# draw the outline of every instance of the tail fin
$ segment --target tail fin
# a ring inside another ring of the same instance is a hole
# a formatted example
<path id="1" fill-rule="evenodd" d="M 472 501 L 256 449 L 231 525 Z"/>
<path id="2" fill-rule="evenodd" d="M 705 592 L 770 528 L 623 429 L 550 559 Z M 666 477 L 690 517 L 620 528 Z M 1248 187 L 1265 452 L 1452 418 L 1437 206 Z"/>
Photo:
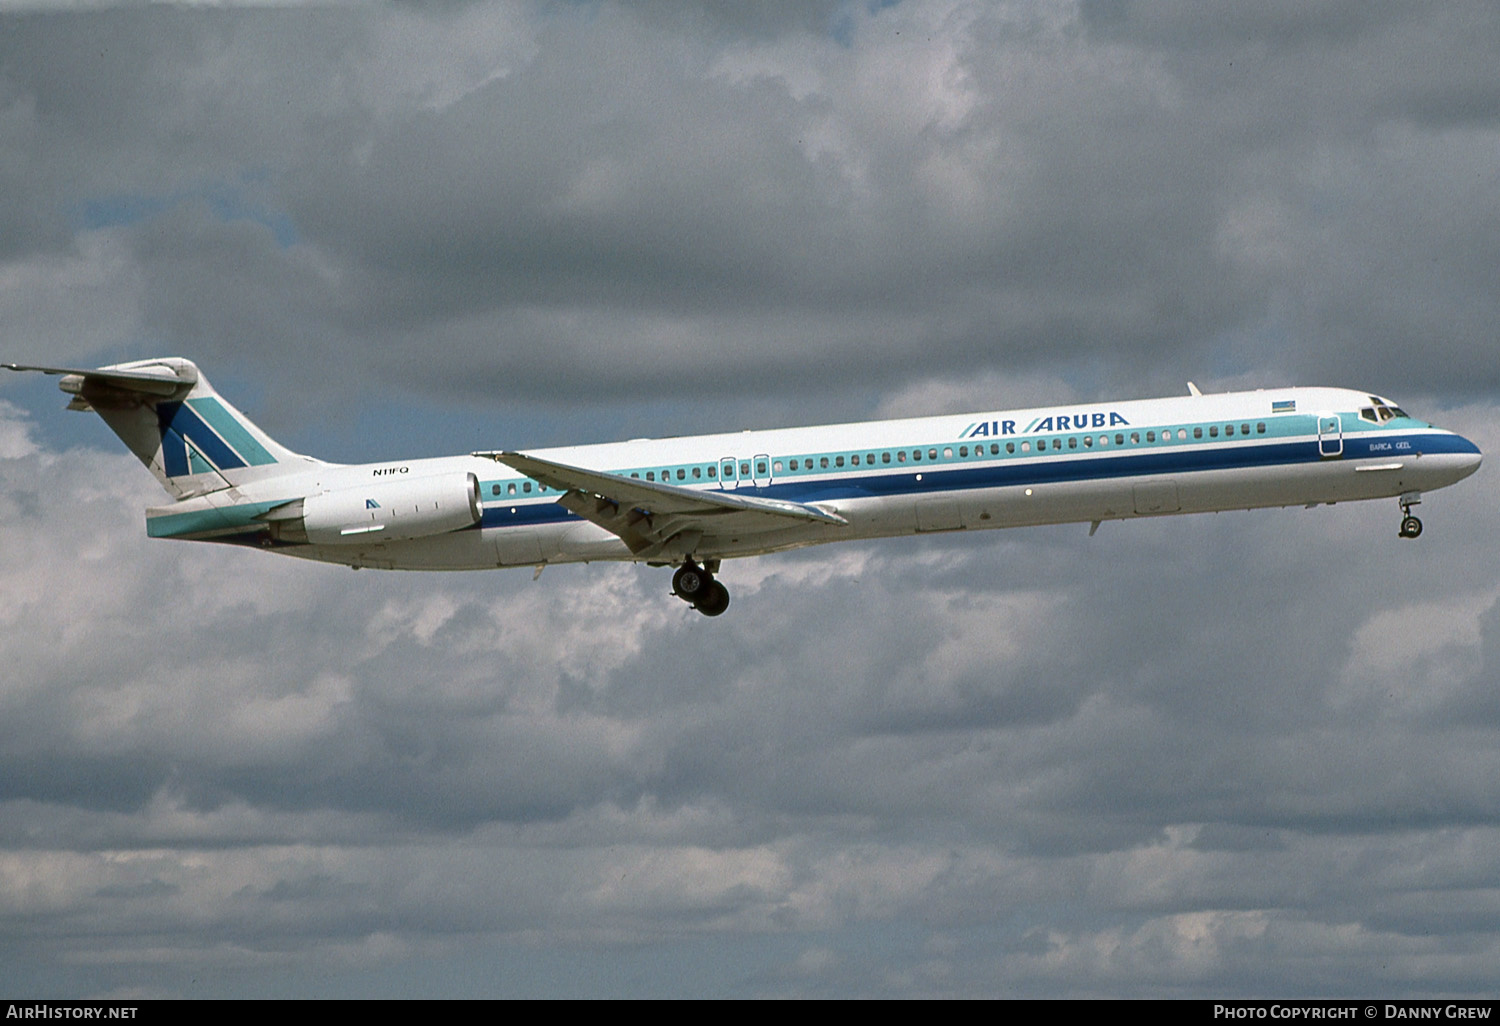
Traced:
<path id="1" fill-rule="evenodd" d="M 296 454 L 274 441 L 216 392 L 194 363 L 183 358 L 169 357 L 126 363 L 90 370 L 4 364 L 8 369 L 62 375 L 58 386 L 73 397 L 68 409 L 95 411 L 176 499 L 182 499 L 281 474 L 319 461 Z"/>

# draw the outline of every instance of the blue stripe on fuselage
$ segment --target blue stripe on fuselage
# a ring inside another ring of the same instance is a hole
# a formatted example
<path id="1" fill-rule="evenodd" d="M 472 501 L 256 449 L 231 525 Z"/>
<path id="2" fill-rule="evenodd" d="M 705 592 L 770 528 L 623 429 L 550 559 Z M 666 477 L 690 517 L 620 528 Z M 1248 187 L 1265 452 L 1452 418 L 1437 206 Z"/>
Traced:
<path id="1" fill-rule="evenodd" d="M 1460 436 L 1445 433 L 1370 437 L 1345 434 L 1343 455 L 1331 458 L 1321 455 L 1317 439 L 1284 442 L 1230 443 L 1210 448 L 1171 443 L 1171 448 L 1135 450 L 1107 455 L 1070 450 L 1066 453 L 1012 457 L 971 466 L 954 463 L 917 465 L 896 474 L 888 471 L 806 480 L 784 480 L 765 486 L 728 490 L 804 503 L 854 498 L 889 498 L 943 492 L 1274 466 L 1345 461 L 1376 456 L 1398 457 L 1442 453 L 1478 453 L 1476 446 Z M 555 503 L 534 501 L 484 507 L 482 525 L 487 528 L 545 524 L 582 519 Z M 720 489 L 705 489 L 710 495 Z"/>

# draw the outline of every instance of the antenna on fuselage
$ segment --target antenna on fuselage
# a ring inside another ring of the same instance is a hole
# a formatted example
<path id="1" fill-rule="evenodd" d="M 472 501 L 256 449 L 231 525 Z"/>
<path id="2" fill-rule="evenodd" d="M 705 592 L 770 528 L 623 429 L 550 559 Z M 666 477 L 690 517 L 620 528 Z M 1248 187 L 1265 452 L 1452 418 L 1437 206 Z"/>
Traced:
<path id="1" fill-rule="evenodd" d="M 1202 394 L 1197 385 L 1193 381 L 1188 381 L 1187 385 L 1190 396 L 1201 396 Z"/>

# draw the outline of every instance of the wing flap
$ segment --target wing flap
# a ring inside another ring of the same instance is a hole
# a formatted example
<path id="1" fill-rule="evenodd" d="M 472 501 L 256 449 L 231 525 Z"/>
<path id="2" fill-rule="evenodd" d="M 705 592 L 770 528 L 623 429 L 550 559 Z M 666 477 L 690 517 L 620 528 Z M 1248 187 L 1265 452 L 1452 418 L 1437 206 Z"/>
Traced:
<path id="1" fill-rule="evenodd" d="M 636 556 L 650 557 L 671 547 L 691 549 L 704 534 L 754 534 L 778 530 L 808 522 L 847 527 L 847 520 L 836 513 L 812 505 L 723 491 L 692 489 L 563 464 L 515 452 L 486 452 L 473 455 L 491 458 L 565 494 L 557 500 L 564 507 L 621 538 Z"/>
<path id="2" fill-rule="evenodd" d="M 704 516 L 735 512 L 742 512 L 845 526 L 848 522 L 842 516 L 815 506 L 788 501 L 714 490 L 698 490 L 561 464 L 515 452 L 474 454 L 489 457 L 560 491 L 573 491 L 592 494 L 620 505 L 638 506 L 652 514 L 681 513 Z"/>

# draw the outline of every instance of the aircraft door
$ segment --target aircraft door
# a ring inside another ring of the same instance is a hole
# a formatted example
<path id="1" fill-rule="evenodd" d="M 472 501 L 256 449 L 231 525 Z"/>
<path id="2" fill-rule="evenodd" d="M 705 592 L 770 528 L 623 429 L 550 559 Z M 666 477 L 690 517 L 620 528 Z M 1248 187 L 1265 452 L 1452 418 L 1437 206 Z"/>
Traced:
<path id="1" fill-rule="evenodd" d="M 1323 413 L 1318 416 L 1318 440 L 1320 456 L 1327 458 L 1342 456 L 1343 444 L 1340 416 L 1335 413 Z"/>
<path id="2" fill-rule="evenodd" d="M 756 487 L 767 485 L 771 484 L 771 460 L 768 454 L 756 454 L 751 461 L 752 471 L 752 479 Z"/>

